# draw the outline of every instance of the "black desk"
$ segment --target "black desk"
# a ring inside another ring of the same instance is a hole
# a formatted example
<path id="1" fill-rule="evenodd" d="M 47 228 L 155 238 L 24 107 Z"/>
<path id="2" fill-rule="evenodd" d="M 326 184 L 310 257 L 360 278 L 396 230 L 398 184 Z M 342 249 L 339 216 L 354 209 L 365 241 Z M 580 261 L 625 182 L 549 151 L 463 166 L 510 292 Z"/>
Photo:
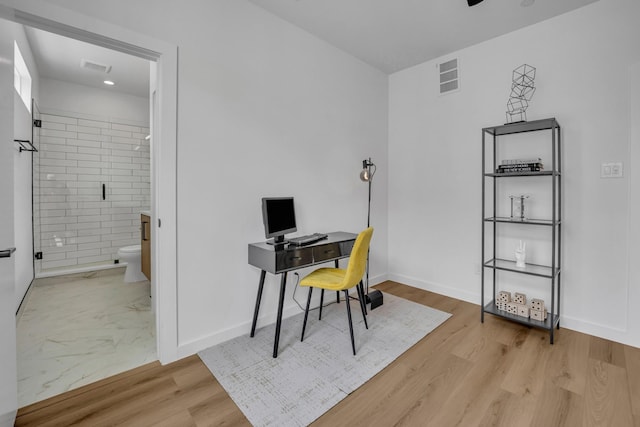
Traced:
<path id="1" fill-rule="evenodd" d="M 261 269 L 259 283 L 250 337 L 254 336 L 266 273 L 281 274 L 281 279 L 279 301 L 274 344 L 273 357 L 278 357 L 278 346 L 286 284 L 287 273 L 290 271 L 327 262 L 334 261 L 338 268 L 338 260 L 349 257 L 356 238 L 358 234 L 343 232 L 328 233 L 328 238 L 306 246 L 281 245 L 277 246 L 261 242 L 248 245 L 248 263 Z"/>

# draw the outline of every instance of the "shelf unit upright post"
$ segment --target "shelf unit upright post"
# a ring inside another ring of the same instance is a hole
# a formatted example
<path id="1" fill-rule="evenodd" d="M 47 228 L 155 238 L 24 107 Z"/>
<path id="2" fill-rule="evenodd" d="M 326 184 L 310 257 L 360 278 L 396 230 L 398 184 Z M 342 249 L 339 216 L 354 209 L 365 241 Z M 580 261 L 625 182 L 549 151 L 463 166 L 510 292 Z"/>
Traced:
<path id="1" fill-rule="evenodd" d="M 482 128 L 482 186 L 481 281 L 481 323 L 486 312 L 524 325 L 548 330 L 551 345 L 554 341 L 554 328 L 560 328 L 561 251 L 562 202 L 561 137 L 561 127 L 555 118 L 551 118 L 527 122 L 522 122 Z M 541 321 L 512 314 L 498 308 L 496 302 L 497 271 L 503 271 L 540 277 L 550 280 L 551 301 L 547 319 Z M 508 179 L 514 177 L 550 177 L 551 181 L 552 212 L 549 219 L 539 219 L 503 217 L 498 217 L 497 188 L 498 179 Z M 502 224 L 517 224 L 527 226 L 551 227 L 551 265 L 526 264 L 524 268 L 517 267 L 515 261 L 497 258 L 497 228 Z M 498 138 L 520 133 L 540 131 L 551 130 L 551 170 L 498 173 L 497 169 L 498 165 Z M 485 305 L 485 269 L 491 270 L 492 294 L 493 299 Z M 486 226 L 492 227 L 491 240 L 491 259 L 486 259 Z M 487 135 L 491 136 L 491 171 L 487 172 Z M 486 210 L 487 196 L 492 198 L 491 216 L 487 216 Z M 487 179 L 491 180 L 491 194 L 487 195 Z"/>

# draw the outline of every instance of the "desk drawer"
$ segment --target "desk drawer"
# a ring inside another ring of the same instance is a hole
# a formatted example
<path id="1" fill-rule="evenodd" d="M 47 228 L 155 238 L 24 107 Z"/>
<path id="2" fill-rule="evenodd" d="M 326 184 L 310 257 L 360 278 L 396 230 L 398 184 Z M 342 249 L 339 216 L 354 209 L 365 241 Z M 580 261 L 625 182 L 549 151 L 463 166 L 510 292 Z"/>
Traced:
<path id="1" fill-rule="evenodd" d="M 312 251 L 305 249 L 299 249 L 295 250 L 289 250 L 276 253 L 276 270 L 280 271 L 307 265 L 311 264 L 313 262 L 313 258 Z"/>
<path id="2" fill-rule="evenodd" d="M 332 243 L 315 247 L 313 247 L 313 259 L 314 263 L 318 263 L 323 261 L 335 259 L 341 257 L 342 255 L 340 244 L 336 243 Z"/>

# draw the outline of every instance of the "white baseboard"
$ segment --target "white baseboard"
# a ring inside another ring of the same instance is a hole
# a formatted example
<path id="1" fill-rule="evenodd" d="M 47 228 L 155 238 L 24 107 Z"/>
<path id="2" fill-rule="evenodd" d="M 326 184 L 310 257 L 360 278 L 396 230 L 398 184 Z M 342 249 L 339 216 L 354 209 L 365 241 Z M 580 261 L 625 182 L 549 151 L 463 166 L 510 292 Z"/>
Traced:
<path id="1" fill-rule="evenodd" d="M 444 285 L 407 276 L 395 273 L 388 273 L 388 280 L 393 281 L 443 295 L 475 304 L 479 305 L 480 299 L 480 294 L 465 291 Z"/>
<path id="2" fill-rule="evenodd" d="M 237 325 L 191 341 L 179 344 L 177 350 L 178 358 L 187 357 L 212 346 L 216 345 L 242 335 L 250 333 L 251 327 L 252 319 L 248 319 L 247 321 Z M 275 322 L 277 313 L 274 311 L 259 316 L 256 329 Z M 292 304 L 283 308 L 283 319 L 287 318 L 300 313 L 300 309 L 296 304 Z M 384 274 L 369 277 L 370 286 L 374 286 L 387 280 L 387 276 Z M 249 304 L 254 304 L 253 299 Z"/>

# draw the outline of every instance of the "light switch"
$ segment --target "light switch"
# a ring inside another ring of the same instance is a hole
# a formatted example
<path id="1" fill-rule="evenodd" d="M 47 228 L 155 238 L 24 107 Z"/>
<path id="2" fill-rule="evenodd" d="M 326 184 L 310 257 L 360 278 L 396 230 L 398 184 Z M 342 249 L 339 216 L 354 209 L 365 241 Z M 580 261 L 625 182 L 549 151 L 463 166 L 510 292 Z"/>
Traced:
<path id="1" fill-rule="evenodd" d="M 610 163 L 601 163 L 601 178 L 619 178 L 623 177 L 623 163 L 619 162 L 614 162 Z"/>

